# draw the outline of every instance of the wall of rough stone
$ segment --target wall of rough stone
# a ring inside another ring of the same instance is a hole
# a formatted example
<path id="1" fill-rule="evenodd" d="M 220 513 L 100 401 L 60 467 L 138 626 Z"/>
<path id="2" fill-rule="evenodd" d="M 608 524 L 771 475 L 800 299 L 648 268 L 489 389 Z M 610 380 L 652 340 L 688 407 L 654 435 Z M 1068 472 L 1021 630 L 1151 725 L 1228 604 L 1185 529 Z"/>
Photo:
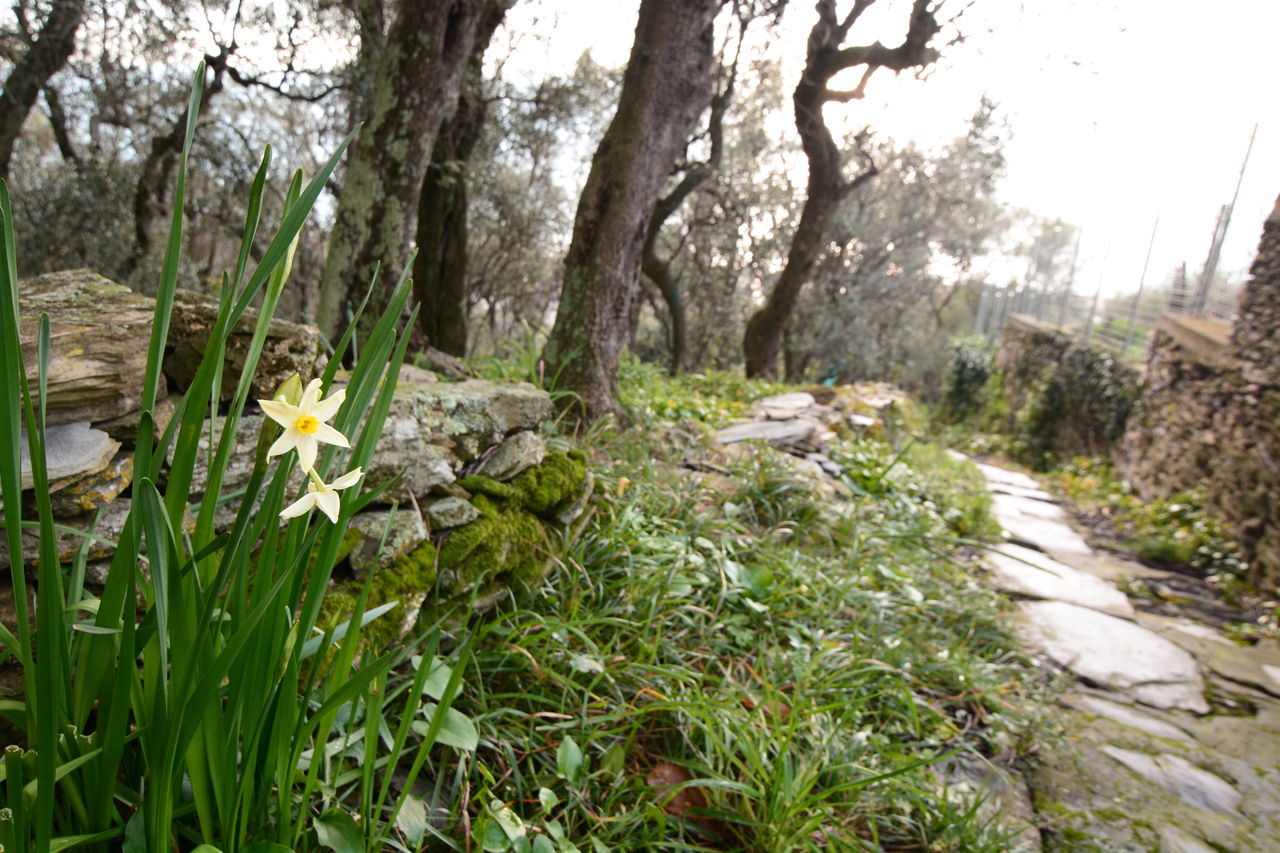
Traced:
<path id="1" fill-rule="evenodd" d="M 1267 221 L 1233 329 L 1194 318 L 1167 316 L 1161 319 L 1153 338 L 1145 385 L 1117 456 L 1117 464 L 1137 493 L 1146 498 L 1164 497 L 1181 490 L 1199 489 L 1205 492 L 1207 507 L 1231 524 L 1256 584 L 1273 589 L 1280 587 L 1280 201 Z"/>
<path id="2" fill-rule="evenodd" d="M 1023 407 L 1034 385 L 1045 371 L 1058 363 L 1070 344 L 1070 338 L 1055 325 L 1029 315 L 1012 314 L 1008 318 L 999 340 L 996 358 L 997 369 L 1001 372 L 1004 391 L 1015 410 Z"/>
<path id="3" fill-rule="evenodd" d="M 1116 360 L 1111 353 L 1066 334 L 1053 325 L 1025 315 L 1011 315 L 1001 336 L 996 361 L 1004 392 L 1009 401 L 1009 421 L 1004 428 L 1015 437 L 1016 450 L 1026 463 L 1039 467 L 1076 455 L 1107 453 L 1121 435 L 1140 381 L 1136 370 Z"/>
<path id="4" fill-rule="evenodd" d="M 553 416 L 549 394 L 526 383 L 442 382 L 425 370 L 403 367 L 391 408 L 361 487 L 367 489 L 390 483 L 375 505 L 351 518 L 326 617 L 341 622 L 351 609 L 351 590 L 373 570 L 377 583 L 370 605 L 394 598 L 407 604 L 400 612 L 412 620 L 422 608 L 435 612 L 470 605 L 482 608 L 538 582 L 551 564 L 553 533 L 577 520 L 590 494 L 591 480 L 581 453 L 544 442 L 540 429 Z M 36 320 L 41 312 L 50 313 L 53 332 L 49 366 L 47 456 L 54 514 L 61 528 L 58 555 L 70 561 L 84 541 L 71 530 L 94 530 L 99 536 L 88 548 L 87 582 L 91 587 L 104 581 L 117 537 L 128 516 L 142 381 L 154 302 L 85 269 L 25 279 L 19 287 L 23 349 L 29 366 L 34 364 Z M 217 306 L 198 294 L 181 292 L 169 335 L 165 374 L 171 394 L 155 410 L 162 429 L 202 356 Z M 305 382 L 320 373 L 327 361 L 317 329 L 273 321 L 255 379 L 255 397 L 268 397 L 279 383 L 296 371 Z M 249 481 L 263 417 L 251 412 L 242 417 L 221 494 L 242 490 Z M 224 374 L 237 381 L 255 318 L 248 316 L 231 337 Z M 0 536 L 0 621 L 14 629 L 8 548 Z M 204 431 L 190 499 L 204 501 L 208 434 Z M 24 531 L 23 563 L 32 568 L 37 558 L 37 535 Z M 232 501 L 215 513 L 215 526 L 230 526 L 239 502 Z M 289 494 L 302 490 L 302 476 L 295 469 Z M 31 504 L 29 466 L 21 499 Z"/>

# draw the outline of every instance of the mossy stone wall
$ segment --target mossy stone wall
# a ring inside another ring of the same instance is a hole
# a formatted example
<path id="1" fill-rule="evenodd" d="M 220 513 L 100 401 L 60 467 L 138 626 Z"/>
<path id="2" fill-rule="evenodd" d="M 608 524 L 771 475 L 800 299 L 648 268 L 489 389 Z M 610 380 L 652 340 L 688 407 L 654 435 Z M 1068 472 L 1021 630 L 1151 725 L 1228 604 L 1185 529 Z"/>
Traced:
<path id="1" fill-rule="evenodd" d="M 1010 406 L 1009 422 L 1004 427 L 1015 437 L 1015 449 L 1025 462 L 1037 468 L 1050 467 L 1055 461 L 1083 454 L 1107 454 L 1123 434 L 1139 385 L 1139 371 L 1117 360 L 1111 353 L 1064 333 L 1055 326 L 1024 315 L 1012 315 L 1007 322 L 1000 341 L 996 362 Z"/>

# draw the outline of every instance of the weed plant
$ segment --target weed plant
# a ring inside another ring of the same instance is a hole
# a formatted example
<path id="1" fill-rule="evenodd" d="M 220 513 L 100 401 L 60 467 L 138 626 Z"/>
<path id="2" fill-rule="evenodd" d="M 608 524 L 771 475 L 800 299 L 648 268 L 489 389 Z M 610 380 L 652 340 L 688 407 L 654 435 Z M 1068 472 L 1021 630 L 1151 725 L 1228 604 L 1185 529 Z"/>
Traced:
<path id="1" fill-rule="evenodd" d="M 100 593 L 85 586 L 86 546 L 68 568 L 58 562 L 44 453 L 49 317 L 38 320 L 36 364 L 27 364 L 19 346 L 18 283 L 10 202 L 0 182 L 0 487 L 17 617 L 17 632 L 0 631 L 0 642 L 23 670 L 25 698 L 0 704 L 0 713 L 25 739 L 5 749 L 0 775 L 0 843 L 5 851 L 239 851 L 372 850 L 398 846 L 425 833 L 420 810 L 408 792 L 433 749 L 473 750 L 471 722 L 450 707 L 462 675 L 439 656 L 439 632 L 418 639 L 417 646 L 380 654 L 360 643 L 361 627 L 394 604 L 364 614 L 362 597 L 352 622 L 317 632 L 317 616 L 348 517 L 378 496 L 351 487 L 374 450 L 408 340 L 395 329 L 409 291 L 403 279 L 355 364 L 344 391 L 319 402 L 320 388 L 330 389 L 351 335 L 340 340 L 327 371 L 300 397 L 301 380 L 286 384 L 277 400 L 300 406 L 293 439 L 316 487 L 299 503 L 286 491 L 294 452 L 275 463 L 268 452 L 280 429 L 262 435 L 252 477 L 229 532 L 214 531 L 214 510 L 273 312 L 285 284 L 300 230 L 347 142 L 305 186 L 298 174 L 287 188 L 283 219 L 255 268 L 249 264 L 271 159 L 269 148 L 253 181 L 237 267 L 221 282 L 221 305 L 203 360 L 167 429 L 158 435 L 153 420 L 179 266 L 187 165 L 204 79 L 203 65 L 196 73 L 147 358 L 128 518 Z M 217 418 L 227 336 L 255 300 L 260 311 L 233 400 Z M 203 500 L 193 504 L 191 486 L 199 439 L 212 422 L 217 429 Z M 327 435 L 320 422 L 332 418 L 349 451 L 330 445 L 312 462 L 300 435 Z M 36 515 L 22 519 L 20 442 L 29 442 Z M 34 529 L 40 543 L 33 590 L 22 566 L 23 527 Z"/>

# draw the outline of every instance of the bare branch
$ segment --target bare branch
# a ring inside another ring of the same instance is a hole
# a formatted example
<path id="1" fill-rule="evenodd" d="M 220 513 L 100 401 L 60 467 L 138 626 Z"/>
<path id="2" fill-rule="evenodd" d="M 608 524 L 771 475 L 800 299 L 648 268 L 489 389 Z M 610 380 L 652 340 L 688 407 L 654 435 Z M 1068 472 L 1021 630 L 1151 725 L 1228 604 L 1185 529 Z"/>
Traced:
<path id="1" fill-rule="evenodd" d="M 852 90 L 826 90 L 823 99 L 827 101 L 847 103 L 852 100 L 861 100 L 865 95 L 866 85 L 878 66 L 868 65 L 858 85 Z"/>

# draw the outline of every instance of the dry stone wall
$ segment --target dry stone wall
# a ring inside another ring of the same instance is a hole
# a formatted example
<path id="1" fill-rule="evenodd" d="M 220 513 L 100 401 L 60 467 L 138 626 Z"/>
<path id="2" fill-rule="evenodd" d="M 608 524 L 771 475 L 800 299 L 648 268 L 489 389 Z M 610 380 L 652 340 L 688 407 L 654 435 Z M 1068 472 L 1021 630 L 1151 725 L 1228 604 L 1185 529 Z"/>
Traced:
<path id="1" fill-rule="evenodd" d="M 406 365 L 362 487 L 369 490 L 390 482 L 376 506 L 352 518 L 326 617 L 336 622 L 347 618 L 356 585 L 375 571 L 376 588 L 369 605 L 393 599 L 406 603 L 400 623 L 389 623 L 391 634 L 412 624 L 422 607 L 488 606 L 517 590 L 535 585 L 551 565 L 550 528 L 572 524 L 582 512 L 591 488 L 584 456 L 564 446 L 547 446 L 540 429 L 553 416 L 549 395 L 529 384 L 480 381 L 441 382 L 430 372 Z M 71 530 L 95 531 L 87 550 L 89 583 L 104 580 L 116 539 L 129 513 L 133 454 L 154 302 L 85 269 L 36 277 L 19 283 L 24 353 L 34 385 L 35 337 L 41 312 L 51 316 L 47 452 L 60 559 L 72 560 L 85 540 Z M 179 293 L 171 323 L 165 370 L 170 396 L 157 405 L 157 419 L 162 429 L 200 361 L 218 306 L 198 293 Z M 323 371 L 328 355 L 317 329 L 273 321 L 254 382 L 255 396 L 266 397 L 293 372 L 306 381 Z M 248 412 L 242 420 L 221 494 L 242 490 L 249 480 L 263 416 Z M 256 317 L 249 315 L 231 335 L 225 369 L 224 399 L 237 380 Z M 207 454 L 200 452 L 190 500 L 205 500 Z M 33 568 L 38 545 L 34 532 L 24 535 L 23 563 Z M 0 620 L 12 626 L 11 591 L 0 587 Z M 238 500 L 221 507 L 215 523 L 230 525 Z M 0 540 L 0 576 L 7 579 L 10 556 Z M 202 443 L 221 427 L 220 418 L 202 433 Z M 302 489 L 301 474 L 290 483 L 291 494 Z"/>
<path id="2" fill-rule="evenodd" d="M 1057 460 L 1083 454 L 1106 454 L 1123 433 L 1139 383 L 1138 371 L 1118 361 L 1108 352 L 1061 332 L 1058 327 L 1025 315 L 1012 315 L 1006 323 L 995 359 L 1009 403 L 1009 421 L 1005 429 L 1015 436 L 1022 459 L 1035 467 L 1045 467 Z"/>
<path id="3" fill-rule="evenodd" d="M 1280 202 L 1267 221 L 1233 330 L 1190 318 L 1166 316 L 1161 321 L 1153 338 L 1146 384 L 1117 457 L 1120 468 L 1138 494 L 1148 499 L 1196 487 L 1205 492 L 1208 508 L 1231 523 L 1255 582 L 1272 589 L 1280 585 Z"/>

